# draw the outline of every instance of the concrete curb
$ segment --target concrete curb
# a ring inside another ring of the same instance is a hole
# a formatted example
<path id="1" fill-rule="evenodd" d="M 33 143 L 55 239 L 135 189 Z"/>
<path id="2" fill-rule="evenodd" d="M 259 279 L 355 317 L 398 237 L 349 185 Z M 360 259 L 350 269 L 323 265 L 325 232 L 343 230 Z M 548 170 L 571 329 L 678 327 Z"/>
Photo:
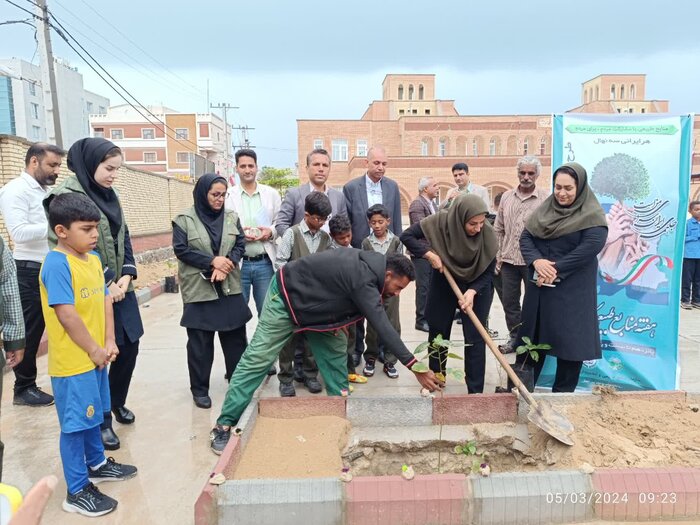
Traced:
<path id="1" fill-rule="evenodd" d="M 149 301 L 164 292 L 165 283 L 165 279 L 161 278 L 158 283 L 152 284 L 147 287 L 139 289 L 135 292 L 137 299 L 139 305 L 143 304 Z"/>
<path id="2" fill-rule="evenodd" d="M 409 482 L 398 476 L 358 476 L 346 484 L 334 478 L 295 480 L 227 480 L 221 487 L 205 486 L 195 508 L 196 525 L 234 522 L 239 524 L 282 523 L 309 525 L 332 523 L 344 524 L 383 525 L 392 523 L 431 524 L 482 524 L 523 525 L 544 523 L 563 524 L 603 519 L 616 521 L 689 520 L 700 523 L 700 468 L 665 468 L 631 469 L 600 469 L 590 474 L 578 471 L 506 472 L 484 477 L 460 474 L 418 475 Z M 366 426 L 376 426 L 384 412 L 417 411 L 408 420 L 428 426 L 437 421 L 457 424 L 515 420 L 519 405 L 514 395 L 484 395 L 477 404 L 477 396 L 459 395 L 432 399 L 314 397 L 310 398 L 265 398 L 251 404 L 240 421 L 246 421 L 244 433 L 231 441 L 214 470 L 232 474 L 258 415 L 273 417 L 300 417 L 316 415 L 333 415 L 355 419 Z M 640 398 L 671 403 L 695 399 L 684 392 L 625 392 L 616 394 L 621 398 Z M 583 395 L 555 394 L 558 402 L 574 402 Z M 496 417 L 474 404 L 498 408 Z M 373 411 L 371 419 L 357 415 Z M 546 399 L 553 394 L 537 394 L 538 398 Z M 520 403 L 521 412 L 528 405 Z"/>

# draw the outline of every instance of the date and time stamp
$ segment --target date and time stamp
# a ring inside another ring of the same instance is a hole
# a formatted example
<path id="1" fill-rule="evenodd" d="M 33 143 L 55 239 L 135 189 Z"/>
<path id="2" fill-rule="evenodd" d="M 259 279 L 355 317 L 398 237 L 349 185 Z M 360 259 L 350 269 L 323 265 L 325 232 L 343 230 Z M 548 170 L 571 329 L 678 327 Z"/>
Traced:
<path id="1" fill-rule="evenodd" d="M 587 505 L 608 504 L 625 504 L 629 503 L 648 504 L 675 504 L 678 500 L 678 495 L 674 492 L 642 492 L 629 494 L 624 492 L 582 492 L 564 493 L 550 492 L 545 495 L 545 499 L 548 504 L 583 504 Z"/>

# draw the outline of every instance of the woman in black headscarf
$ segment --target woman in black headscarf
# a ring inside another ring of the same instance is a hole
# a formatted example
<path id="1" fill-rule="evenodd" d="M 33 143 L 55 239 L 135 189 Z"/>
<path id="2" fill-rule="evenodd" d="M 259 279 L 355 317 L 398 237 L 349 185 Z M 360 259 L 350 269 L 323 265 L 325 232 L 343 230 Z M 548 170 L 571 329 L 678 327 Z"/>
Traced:
<path id="1" fill-rule="evenodd" d="M 482 324 L 486 324 L 493 296 L 492 277 L 494 272 L 497 247 L 497 239 L 490 224 L 486 221 L 487 209 L 483 199 L 473 194 L 465 194 L 455 198 L 451 206 L 416 223 L 401 234 L 400 239 L 413 256 L 426 258 L 433 268 L 426 307 L 426 316 L 429 327 L 429 342 L 439 335 L 449 340 L 458 301 L 442 271 L 444 266 L 450 271 L 464 295 L 461 304 L 462 327 L 465 341 L 464 356 L 467 388 L 469 393 L 482 393 L 484 386 L 485 362 L 485 343 L 471 321 L 464 312 L 471 307 Z M 430 369 L 445 374 L 447 352 L 441 350 L 438 356 L 430 356 Z M 426 248 L 420 239 L 428 239 L 430 247 Z"/>
<path id="2" fill-rule="evenodd" d="M 231 377 L 246 347 L 247 342 L 245 325 L 252 315 L 241 294 L 240 274 L 238 264 L 245 250 L 245 236 L 236 213 L 224 208 L 227 186 L 226 179 L 214 174 L 205 174 L 197 182 L 193 191 L 194 205 L 175 217 L 173 221 L 173 244 L 174 252 L 179 261 L 179 278 L 184 307 L 181 326 L 186 327 L 188 336 L 187 352 L 191 391 L 195 405 L 200 408 L 210 408 L 209 383 L 214 354 L 214 333 L 218 332 L 225 359 L 227 380 Z"/>
<path id="3" fill-rule="evenodd" d="M 550 344 L 552 349 L 541 354 L 535 363 L 527 354 L 520 354 L 515 361 L 521 365 L 525 361 L 534 368 L 535 383 L 544 365 L 545 353 L 557 358 L 557 368 L 552 392 L 573 392 L 577 385 L 583 361 L 601 358 L 601 348 L 597 310 L 597 256 L 604 246 L 607 236 L 607 223 L 603 209 L 588 185 L 586 171 L 580 164 L 572 162 L 563 165 L 555 171 L 553 179 L 553 193 L 530 215 L 520 240 L 521 251 L 530 273 L 531 278 L 527 284 L 523 305 L 523 316 L 518 338 L 528 337 L 536 344 Z"/>
<path id="4" fill-rule="evenodd" d="M 96 249 L 102 261 L 106 283 L 113 301 L 116 342 L 120 353 L 115 362 L 110 365 L 109 379 L 112 411 L 117 421 L 123 424 L 132 424 L 136 418 L 125 404 L 139 348 L 139 340 L 144 331 L 132 282 L 137 276 L 137 272 L 128 228 L 126 224 L 118 195 L 113 186 L 123 159 L 122 151 L 111 142 L 101 138 L 86 138 L 75 142 L 68 152 L 67 165 L 76 175 L 66 179 L 47 196 L 44 202 L 46 210 L 53 196 L 64 193 L 73 192 L 86 194 L 98 207 L 101 212 L 98 243 Z M 120 448 L 120 442 L 112 427 L 112 417 L 109 411 L 104 413 L 104 420 L 101 426 L 103 444 L 108 451 Z M 56 243 L 55 233 L 49 230 L 49 241 L 52 248 Z"/>

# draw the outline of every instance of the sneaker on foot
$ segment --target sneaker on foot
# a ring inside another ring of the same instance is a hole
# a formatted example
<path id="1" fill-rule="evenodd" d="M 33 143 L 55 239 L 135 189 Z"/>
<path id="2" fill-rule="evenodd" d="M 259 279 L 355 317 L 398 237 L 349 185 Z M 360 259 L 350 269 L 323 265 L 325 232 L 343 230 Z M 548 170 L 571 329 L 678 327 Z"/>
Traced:
<path id="1" fill-rule="evenodd" d="M 44 392 L 35 385 L 14 394 L 13 404 L 16 405 L 32 406 L 36 407 L 43 406 L 50 406 L 54 404 L 54 397 Z"/>
<path id="2" fill-rule="evenodd" d="M 385 364 L 383 368 L 384 373 L 391 379 L 395 379 L 399 377 L 399 374 L 394 365 L 390 364 Z"/>
<path id="3" fill-rule="evenodd" d="M 691 303 L 687 302 L 681 302 L 681 308 L 690 310 L 691 308 L 692 310 L 693 306 Z M 15 404 L 17 404 L 16 401 Z"/>
<path id="4" fill-rule="evenodd" d="M 352 373 L 353 374 L 348 374 L 348 381 L 352 383 L 356 383 L 363 384 L 368 382 L 367 378 L 363 376 L 358 374 Z"/>
<path id="5" fill-rule="evenodd" d="M 375 360 L 373 359 L 370 359 L 366 360 L 365 365 L 363 369 L 363 375 L 367 377 L 371 377 L 374 375 L 375 371 Z"/>
<path id="6" fill-rule="evenodd" d="M 229 441 L 231 433 L 230 426 L 227 430 L 221 425 L 217 425 L 212 430 L 210 434 L 210 446 L 213 452 L 218 455 L 221 455 Z"/>
<path id="7" fill-rule="evenodd" d="M 137 474 L 137 469 L 135 466 L 117 463 L 113 457 L 109 457 L 103 465 L 96 470 L 91 468 L 88 469 L 88 478 L 92 483 L 97 484 L 106 481 L 120 481 L 129 479 L 133 477 Z"/>
<path id="8" fill-rule="evenodd" d="M 692 308 L 699 309 L 700 309 L 700 303 L 694 302 L 691 303 Z"/>
<path id="9" fill-rule="evenodd" d="M 72 495 L 68 493 L 62 505 L 64 511 L 72 513 L 78 513 L 90 517 L 96 517 L 104 515 L 116 509 L 118 502 L 112 498 L 100 492 L 91 482 L 77 493 Z"/>

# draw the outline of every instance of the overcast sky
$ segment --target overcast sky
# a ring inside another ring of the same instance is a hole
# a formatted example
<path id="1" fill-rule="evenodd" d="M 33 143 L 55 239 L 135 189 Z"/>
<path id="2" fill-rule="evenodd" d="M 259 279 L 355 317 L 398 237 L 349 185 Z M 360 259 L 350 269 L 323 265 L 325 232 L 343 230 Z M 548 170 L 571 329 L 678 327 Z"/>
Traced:
<path id="1" fill-rule="evenodd" d="M 144 104 L 162 104 L 183 112 L 205 112 L 209 78 L 211 103 L 226 102 L 241 108 L 229 113 L 229 121 L 254 128 L 249 137 L 258 150 L 259 164 L 291 168 L 296 160 L 296 118 L 358 119 L 372 100 L 381 98 L 381 83 L 386 73 L 436 73 L 436 98 L 453 99 L 460 114 L 524 114 L 561 112 L 580 104 L 581 82 L 603 73 L 647 73 L 647 99 L 669 99 L 672 113 L 700 112 L 700 38 L 697 28 L 700 12 L 699 0 L 673 0 L 668 2 L 592 0 L 474 1 L 357 0 L 350 2 L 296 0 L 217 1 L 127 0 L 99 2 L 93 0 L 47 0 L 49 8 L 66 29 L 121 83 Z M 37 62 L 33 29 L 25 25 L 0 25 L 0 58 L 13 56 Z M 55 34 L 51 34 L 55 55 L 69 60 L 84 75 L 86 88 L 109 97 L 113 106 L 124 102 Z M 0 22 L 29 16 L 4 0 L 0 0 Z M 31 10 L 30 0 L 12 0 Z"/>

